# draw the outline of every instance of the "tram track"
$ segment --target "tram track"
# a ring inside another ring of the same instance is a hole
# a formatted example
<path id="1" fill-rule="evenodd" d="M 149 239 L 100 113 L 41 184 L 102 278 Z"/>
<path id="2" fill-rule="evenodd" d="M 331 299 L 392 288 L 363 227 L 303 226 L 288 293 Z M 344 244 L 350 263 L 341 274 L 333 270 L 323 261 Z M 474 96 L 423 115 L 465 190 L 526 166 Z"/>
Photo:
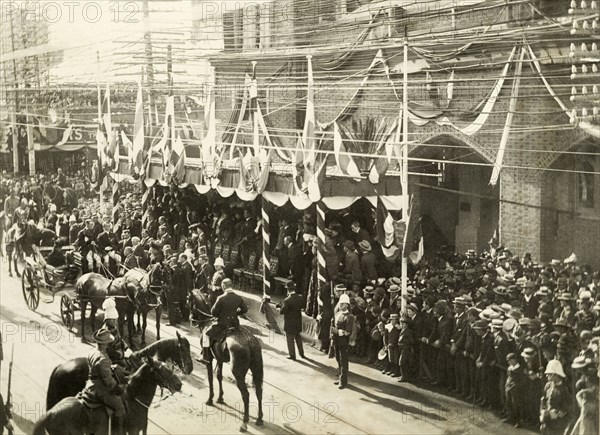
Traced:
<path id="1" fill-rule="evenodd" d="M 266 380 L 263 380 L 263 384 L 268 386 L 289 397 L 298 403 L 302 403 L 311 409 L 317 408 L 324 418 L 328 418 L 332 421 L 339 421 L 361 434 L 370 434 L 368 431 L 340 415 L 333 412 L 321 403 L 314 402 L 312 403 L 308 400 L 290 392 L 288 388 L 284 388 Z M 199 341 L 199 337 L 193 334 L 191 327 L 189 332 L 181 331 L 188 339 L 190 343 L 190 348 L 194 350 L 197 355 L 201 355 L 202 348 L 190 338 L 197 338 Z M 175 332 L 171 331 L 171 327 L 161 324 L 161 335 L 165 338 L 176 338 Z M 269 353 L 269 357 L 278 362 L 282 368 L 289 364 L 289 360 L 281 357 L 274 353 Z M 65 362 L 68 358 L 58 352 L 46 343 L 42 343 L 44 347 L 58 357 Z M 147 320 L 147 331 L 155 331 L 156 325 L 155 319 L 149 317 Z M 166 433 L 169 433 L 166 429 L 156 422 L 149 418 L 149 421 L 158 429 Z M 4 313 L 1 316 L 12 322 L 17 322 L 19 321 Z M 54 322 L 63 330 L 72 333 L 64 325 Z M 35 386 L 45 394 L 45 388 L 38 385 Z M 252 327 L 261 329 L 259 326 L 250 322 Z M 42 290 L 41 295 L 47 296 L 51 296 Z M 41 313 L 35 312 L 39 316 L 44 317 Z M 23 375 L 31 379 L 25 372 Z M 262 335 L 258 337 L 262 341 Z M 287 427 L 286 430 L 291 430 Z"/>
<path id="2" fill-rule="evenodd" d="M 19 373 L 44 394 L 44 404 L 45 402 L 45 396 L 47 393 L 47 389 L 39 384 L 31 375 L 24 371 L 19 368 L 18 365 L 14 365 L 12 369 Z M 53 354 L 57 356 L 60 361 L 67 361 L 69 358 L 66 357 L 52 348 L 49 344 L 44 342 L 44 340 L 40 340 L 39 344 L 41 343 L 42 346 Z M 6 314 L 5 309 L 0 312 L 0 317 L 14 324 L 18 324 L 21 322 L 17 319 L 16 319 L 11 316 Z M 171 433 L 159 424 L 148 417 L 148 421 L 158 429 L 163 432 L 167 434 L 171 435 Z M 64 326 L 60 325 L 60 328 L 68 332 L 69 332 Z M 36 314 L 41 315 L 36 312 Z"/>

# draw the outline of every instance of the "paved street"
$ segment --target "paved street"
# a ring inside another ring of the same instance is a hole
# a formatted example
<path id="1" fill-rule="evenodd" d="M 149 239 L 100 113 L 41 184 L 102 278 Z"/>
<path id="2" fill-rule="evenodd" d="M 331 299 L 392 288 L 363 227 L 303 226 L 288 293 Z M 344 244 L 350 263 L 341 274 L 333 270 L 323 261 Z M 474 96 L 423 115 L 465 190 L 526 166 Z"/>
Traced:
<path id="1" fill-rule="evenodd" d="M 282 336 L 252 328 L 261 337 L 265 366 L 264 405 L 265 423 L 263 427 L 249 426 L 249 433 L 279 434 L 320 433 L 448 433 L 457 434 L 502 433 L 513 428 L 500 422 L 493 414 L 467 405 L 463 402 L 406 384 L 402 385 L 372 369 L 351 363 L 350 389 L 339 391 L 332 383 L 335 373 L 334 362 L 312 348 L 307 349 L 308 361 L 291 362 L 286 359 L 285 341 Z M 43 303 L 52 297 L 44 293 L 37 312 L 28 311 L 23 301 L 20 280 L 8 277 L 6 266 L 3 262 L 1 272 L 1 330 L 4 341 L 5 361 L 2 370 L 2 392 L 5 393 L 11 344 L 15 344 L 12 392 L 17 433 L 31 433 L 34 422 L 44 411 L 46 388 L 51 369 L 65 359 L 85 355 L 91 347 L 81 343 L 79 338 L 64 328 L 59 318 L 59 297 L 52 303 Z M 150 411 L 149 433 L 193 434 L 198 433 L 237 433 L 241 400 L 228 367 L 224 371 L 225 405 L 211 408 L 204 405 L 208 392 L 205 369 L 196 362 L 193 374 L 183 377 L 183 391 L 173 396 L 156 396 Z M 198 331 L 182 326 L 180 330 L 190 340 L 193 356 L 200 354 Z M 174 337 L 174 328 L 163 325 L 164 338 Z M 153 340 L 154 325 L 152 321 L 148 329 Z M 256 418 L 256 408 L 251 409 L 251 415 Z M 255 404 L 252 390 L 251 401 Z"/>

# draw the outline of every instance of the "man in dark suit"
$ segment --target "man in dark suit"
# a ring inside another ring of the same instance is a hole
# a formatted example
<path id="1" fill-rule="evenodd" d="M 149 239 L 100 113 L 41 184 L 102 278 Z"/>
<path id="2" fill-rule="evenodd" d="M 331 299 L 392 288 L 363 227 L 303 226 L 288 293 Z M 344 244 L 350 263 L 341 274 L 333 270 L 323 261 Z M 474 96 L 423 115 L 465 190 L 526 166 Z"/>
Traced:
<path id="1" fill-rule="evenodd" d="M 304 271 L 305 269 L 303 252 L 301 242 L 295 242 L 291 237 L 287 236 L 285 239 L 285 243 L 288 251 L 288 256 L 287 256 L 290 272 L 295 285 L 296 291 L 297 293 L 302 294 L 303 290 L 303 285 Z"/>
<path id="2" fill-rule="evenodd" d="M 194 279 L 194 272 L 193 267 L 188 258 L 186 254 L 183 253 L 179 255 L 179 262 L 183 276 L 183 287 L 184 292 L 182 292 L 181 308 L 182 316 L 186 320 L 189 316 L 189 311 L 187 303 L 189 297 L 193 289 Z M 183 297 L 183 293 L 186 295 Z"/>
<path id="3" fill-rule="evenodd" d="M 106 222 L 103 225 L 103 231 L 99 233 L 96 239 L 96 243 L 98 248 L 100 252 L 104 252 L 106 247 L 110 246 L 110 239 L 111 227 L 110 223 Z"/>
<path id="4" fill-rule="evenodd" d="M 361 241 L 366 241 L 370 244 L 372 243 L 372 239 L 367 230 L 363 229 L 358 221 L 354 221 L 351 226 L 351 228 L 354 244 L 359 245 Z"/>
<path id="5" fill-rule="evenodd" d="M 239 329 L 239 321 L 238 316 L 246 313 L 248 309 L 243 298 L 233 291 L 231 278 L 224 278 L 221 283 L 221 287 L 224 293 L 217 298 L 211 310 L 211 315 L 217 319 L 217 323 L 213 325 L 206 330 L 206 335 L 207 341 L 202 340 L 203 346 L 201 363 L 210 364 L 212 361 L 212 354 L 210 347 L 214 341 L 218 340 L 223 332 L 229 328 L 234 328 Z"/>
<path id="6" fill-rule="evenodd" d="M 449 379 L 449 354 L 452 334 L 454 329 L 454 320 L 445 301 L 441 300 L 434 305 L 434 312 L 438 319 L 437 327 L 434 331 L 433 336 L 429 340 L 437 351 L 436 362 L 436 379 L 434 385 L 440 384 L 445 385 Z"/>
<path id="7" fill-rule="evenodd" d="M 212 278 L 214 274 L 214 270 L 212 266 L 208 260 L 207 254 L 201 253 L 199 257 L 199 264 L 195 275 L 194 284 L 194 288 L 198 289 L 202 292 L 208 293 L 210 289 Z"/>
<path id="8" fill-rule="evenodd" d="M 300 334 L 302 330 L 302 314 L 303 302 L 302 298 L 297 292 L 297 287 L 292 283 L 288 283 L 288 295 L 281 305 L 279 303 L 277 306 L 284 317 L 284 330 L 286 334 L 286 338 L 289 355 L 287 359 L 296 360 L 295 346 L 294 341 L 298 348 L 298 352 L 301 358 L 306 358 L 304 353 L 301 335 Z"/>
<path id="9" fill-rule="evenodd" d="M 282 254 L 285 249 L 285 237 L 293 238 L 295 234 L 294 229 L 290 226 L 287 218 L 282 218 L 280 222 L 279 230 L 276 247 L 277 254 Z"/>
<path id="10" fill-rule="evenodd" d="M 363 280 L 363 276 L 361 271 L 360 262 L 358 255 L 355 250 L 354 244 L 352 241 L 346 240 L 344 244 L 345 257 L 343 273 L 344 277 L 348 283 L 348 284 L 355 281 L 362 282 Z"/>
<path id="11" fill-rule="evenodd" d="M 378 277 L 376 266 L 376 258 L 374 253 L 372 252 L 370 243 L 365 240 L 358 242 L 358 245 L 362 253 L 360 260 L 362 274 L 366 281 L 370 283 L 370 284 L 374 284 Z"/>
<path id="12" fill-rule="evenodd" d="M 538 297 L 534 294 L 535 288 L 535 284 L 531 281 L 527 281 L 524 286 L 523 292 L 520 296 L 521 305 L 524 316 L 531 319 L 536 318 L 538 314 L 539 302 Z"/>
<path id="13" fill-rule="evenodd" d="M 467 360 L 464 355 L 468 318 L 466 310 L 469 303 L 464 297 L 458 297 L 453 300 L 455 315 L 455 327 L 452 334 L 451 341 L 450 355 L 453 357 L 455 386 L 455 392 L 462 396 L 465 391 L 463 389 L 467 372 Z"/>

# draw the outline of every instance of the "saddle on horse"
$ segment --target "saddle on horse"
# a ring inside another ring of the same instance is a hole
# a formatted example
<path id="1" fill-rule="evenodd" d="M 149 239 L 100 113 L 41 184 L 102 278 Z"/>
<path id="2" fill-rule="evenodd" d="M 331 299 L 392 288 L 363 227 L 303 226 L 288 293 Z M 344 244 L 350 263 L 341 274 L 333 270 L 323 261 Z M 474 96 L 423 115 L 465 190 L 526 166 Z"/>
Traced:
<path id="1" fill-rule="evenodd" d="M 215 318 L 205 329 L 201 341 L 203 352 L 203 357 L 202 362 L 209 363 L 212 356 L 224 362 L 229 362 L 229 353 L 227 350 L 227 345 L 226 338 L 239 330 L 239 325 L 227 326 L 218 323 Z M 205 335 L 208 340 L 208 343 L 204 343 Z"/>

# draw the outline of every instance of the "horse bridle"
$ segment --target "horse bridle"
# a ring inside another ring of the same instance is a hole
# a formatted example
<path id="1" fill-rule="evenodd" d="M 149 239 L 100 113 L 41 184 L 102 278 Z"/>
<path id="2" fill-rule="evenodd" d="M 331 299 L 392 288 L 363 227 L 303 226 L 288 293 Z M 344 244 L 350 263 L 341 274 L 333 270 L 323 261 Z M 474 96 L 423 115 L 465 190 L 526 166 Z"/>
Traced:
<path id="1" fill-rule="evenodd" d="M 156 376 L 158 385 L 162 390 L 166 388 L 173 394 L 175 393 L 169 388 L 169 383 L 166 379 L 160 372 L 156 366 L 157 365 L 161 366 L 164 364 L 160 361 L 154 361 L 150 364 L 150 368 L 154 375 Z M 130 398 L 146 408 L 149 409 L 150 404 L 146 404 L 144 403 L 136 397 L 132 397 L 127 394 Z"/>

